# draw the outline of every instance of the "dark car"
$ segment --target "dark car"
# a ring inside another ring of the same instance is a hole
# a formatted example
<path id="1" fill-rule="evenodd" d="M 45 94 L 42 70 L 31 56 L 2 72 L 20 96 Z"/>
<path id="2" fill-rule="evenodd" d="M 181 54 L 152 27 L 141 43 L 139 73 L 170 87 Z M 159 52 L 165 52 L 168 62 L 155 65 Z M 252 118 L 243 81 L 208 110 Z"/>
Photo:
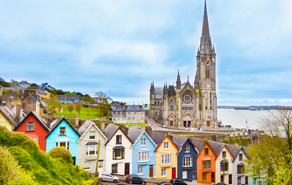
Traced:
<path id="1" fill-rule="evenodd" d="M 126 182 L 130 183 L 131 184 L 141 184 L 145 185 L 146 184 L 146 180 L 142 178 L 137 175 L 131 174 L 130 176 L 129 174 L 126 178 Z"/>
<path id="2" fill-rule="evenodd" d="M 227 185 L 227 184 L 220 182 L 222 183 L 218 183 L 215 185 Z"/>
<path id="3" fill-rule="evenodd" d="M 161 182 L 160 182 L 156 185 L 172 185 L 172 184 L 168 182 L 163 181 Z"/>
<path id="4" fill-rule="evenodd" d="M 173 184 L 174 185 L 186 185 L 188 184 L 183 181 L 184 180 L 178 179 L 171 179 L 169 183 Z"/>

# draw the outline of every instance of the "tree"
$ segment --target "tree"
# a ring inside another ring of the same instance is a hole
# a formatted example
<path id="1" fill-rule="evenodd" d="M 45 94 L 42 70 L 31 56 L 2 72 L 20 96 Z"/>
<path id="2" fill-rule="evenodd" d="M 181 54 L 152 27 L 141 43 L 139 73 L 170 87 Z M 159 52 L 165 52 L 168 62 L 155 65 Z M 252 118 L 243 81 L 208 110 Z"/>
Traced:
<path id="1" fill-rule="evenodd" d="M 46 89 L 48 85 L 48 83 L 42 83 L 41 86 L 42 89 Z"/>
<path id="2" fill-rule="evenodd" d="M 80 103 L 76 103 L 75 106 L 75 110 L 76 110 L 79 115 L 81 110 L 82 105 Z"/>
<path id="3" fill-rule="evenodd" d="M 70 113 L 70 115 L 73 110 L 74 106 L 73 105 L 69 103 L 69 104 L 66 105 L 68 109 L 68 110 Z"/>
<path id="4" fill-rule="evenodd" d="M 97 109 L 99 109 L 99 117 L 107 117 L 109 116 L 109 112 L 110 108 L 111 108 L 109 103 L 108 102 L 109 99 L 111 99 L 107 94 L 101 91 L 100 92 L 96 92 L 95 95 L 94 99 L 97 104 Z"/>
<path id="5" fill-rule="evenodd" d="M 57 147 L 52 149 L 48 152 L 48 156 L 52 157 L 53 158 L 60 158 L 67 162 L 69 164 L 73 164 L 73 161 L 72 156 L 69 150 L 68 150 L 64 147 Z"/>
<path id="6" fill-rule="evenodd" d="M 292 185 L 291 161 L 292 161 L 291 155 L 292 151 L 292 111 L 287 108 L 283 107 L 275 112 L 270 112 L 269 116 L 259 119 L 262 123 L 261 127 L 263 128 L 268 135 L 264 137 L 260 141 L 260 142 L 253 145 L 248 149 L 247 153 L 249 157 L 246 161 L 248 164 L 248 172 L 253 176 L 257 178 L 263 178 L 266 182 L 270 183 Z M 286 180 L 284 180 L 278 177 L 282 173 L 286 174 Z M 288 177 L 291 180 L 286 181 Z"/>
<path id="7" fill-rule="evenodd" d="M 59 104 L 61 103 L 57 101 L 57 98 L 55 94 L 51 94 L 51 96 L 49 100 L 47 101 L 48 107 L 48 113 L 52 115 L 50 116 L 52 116 L 57 112 L 59 107 L 62 106 Z"/>

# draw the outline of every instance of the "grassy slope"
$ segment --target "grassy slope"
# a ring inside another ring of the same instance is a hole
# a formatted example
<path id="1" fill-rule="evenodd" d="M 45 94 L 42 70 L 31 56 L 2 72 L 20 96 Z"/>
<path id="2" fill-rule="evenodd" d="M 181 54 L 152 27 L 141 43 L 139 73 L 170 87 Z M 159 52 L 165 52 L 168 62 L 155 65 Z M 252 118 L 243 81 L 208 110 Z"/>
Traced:
<path id="1" fill-rule="evenodd" d="M 79 115 L 78 113 L 79 118 L 84 119 L 100 119 L 99 114 L 99 110 L 98 110 L 95 108 L 88 108 L 82 107 L 80 113 Z M 55 116 L 64 116 L 66 118 L 75 118 L 75 117 L 77 113 L 74 107 L 73 111 L 71 113 L 69 112 L 67 107 L 65 106 L 63 106 L 63 112 L 61 113 L 56 113 Z M 90 114 L 88 116 L 88 110 L 90 110 Z"/>
<path id="2" fill-rule="evenodd" d="M 43 152 L 39 150 L 37 143 L 31 138 L 22 133 L 15 132 L 9 131 L 4 127 L 0 127 L 0 184 L 69 184 L 92 184 L 94 180 L 90 178 L 89 174 L 78 166 L 68 165 L 64 160 L 60 159 L 55 159 L 48 156 Z M 10 167 L 12 164 L 13 168 Z"/>

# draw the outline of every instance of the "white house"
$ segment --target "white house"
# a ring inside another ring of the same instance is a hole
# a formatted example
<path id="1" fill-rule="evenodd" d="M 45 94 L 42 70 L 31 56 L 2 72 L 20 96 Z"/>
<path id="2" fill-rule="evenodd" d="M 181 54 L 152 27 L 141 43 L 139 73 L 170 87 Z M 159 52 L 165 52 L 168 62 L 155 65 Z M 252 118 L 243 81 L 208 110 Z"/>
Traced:
<path id="1" fill-rule="evenodd" d="M 240 147 L 239 150 L 238 154 L 235 157 L 235 159 L 233 165 L 233 180 L 234 184 L 248 184 L 249 180 L 248 178 L 248 174 L 245 173 L 245 165 L 248 165 L 243 161 L 247 159 L 247 157 L 245 153 L 246 149 L 245 147 Z"/>
<path id="2" fill-rule="evenodd" d="M 98 144 L 100 141 L 100 147 L 98 165 L 98 172 L 104 172 L 106 163 L 106 159 L 105 144 L 107 140 L 106 136 L 105 136 L 95 124 L 95 123 L 89 120 L 88 120 L 79 128 L 78 133 L 82 136 L 77 140 L 78 146 L 78 153 L 77 164 L 86 169 L 90 173 L 94 174 L 96 169 L 96 165 L 98 148 Z"/>
<path id="3" fill-rule="evenodd" d="M 121 175 L 127 175 L 132 173 L 131 169 L 132 167 L 132 152 L 131 147 L 133 143 L 128 136 L 128 128 L 126 128 L 126 126 L 124 131 L 119 127 L 118 126 L 113 124 L 109 124 L 106 128 L 105 131 L 105 135 L 108 139 L 106 143 L 105 142 L 106 158 L 106 162 L 107 160 L 105 171 L 109 173 Z"/>
<path id="4" fill-rule="evenodd" d="M 132 105 L 131 107 L 127 109 L 126 113 L 126 117 L 127 123 L 145 123 L 145 110 L 141 107 L 143 106 L 137 105 Z"/>

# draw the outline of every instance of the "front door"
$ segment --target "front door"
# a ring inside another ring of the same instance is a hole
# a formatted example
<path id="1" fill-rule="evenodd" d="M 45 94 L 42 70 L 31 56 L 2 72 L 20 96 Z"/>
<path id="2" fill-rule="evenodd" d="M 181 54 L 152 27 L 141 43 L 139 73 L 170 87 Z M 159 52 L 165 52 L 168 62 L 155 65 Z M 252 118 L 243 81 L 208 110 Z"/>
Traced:
<path id="1" fill-rule="evenodd" d="M 186 121 L 184 121 L 184 127 L 186 127 Z"/>
<path id="2" fill-rule="evenodd" d="M 76 157 L 72 157 L 73 161 L 73 165 L 77 164 L 76 163 Z"/>
<path id="3" fill-rule="evenodd" d="M 188 121 L 188 127 L 192 126 L 191 125 L 191 121 Z"/>
<path id="4" fill-rule="evenodd" d="M 207 121 L 207 127 L 210 127 L 210 121 Z"/>
<path id="5" fill-rule="evenodd" d="M 193 171 L 192 180 L 192 181 L 196 181 L 197 180 L 197 176 L 196 171 Z"/>
<path id="6" fill-rule="evenodd" d="M 172 178 L 176 178 L 176 168 L 172 168 Z"/>
<path id="7" fill-rule="evenodd" d="M 170 121 L 170 126 L 173 126 L 173 121 Z"/>
<path id="8" fill-rule="evenodd" d="M 211 181 L 212 183 L 215 182 L 215 173 L 213 172 L 211 172 Z"/>
<path id="9" fill-rule="evenodd" d="M 129 175 L 130 163 L 125 163 L 125 174 L 123 175 Z"/>
<path id="10" fill-rule="evenodd" d="M 153 165 L 150 165 L 149 168 L 149 177 L 153 177 Z"/>

